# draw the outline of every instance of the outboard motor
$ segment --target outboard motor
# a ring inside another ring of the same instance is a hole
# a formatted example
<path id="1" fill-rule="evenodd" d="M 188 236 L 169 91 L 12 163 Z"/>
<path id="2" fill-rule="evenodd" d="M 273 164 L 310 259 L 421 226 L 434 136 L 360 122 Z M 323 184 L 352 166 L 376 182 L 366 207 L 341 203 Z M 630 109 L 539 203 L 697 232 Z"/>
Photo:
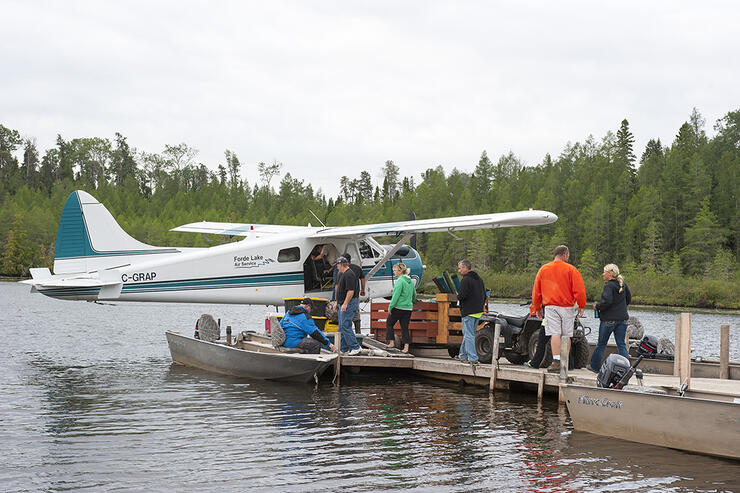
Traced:
<path id="1" fill-rule="evenodd" d="M 606 388 L 621 389 L 629 380 L 634 370 L 631 366 L 629 359 L 619 354 L 611 354 L 606 359 L 602 365 L 597 377 L 597 386 L 601 388 Z"/>
<path id="2" fill-rule="evenodd" d="M 658 343 L 658 338 L 654 336 L 649 335 L 645 335 L 642 339 L 637 349 L 637 353 L 642 356 L 646 358 L 654 358 L 657 353 Z"/>

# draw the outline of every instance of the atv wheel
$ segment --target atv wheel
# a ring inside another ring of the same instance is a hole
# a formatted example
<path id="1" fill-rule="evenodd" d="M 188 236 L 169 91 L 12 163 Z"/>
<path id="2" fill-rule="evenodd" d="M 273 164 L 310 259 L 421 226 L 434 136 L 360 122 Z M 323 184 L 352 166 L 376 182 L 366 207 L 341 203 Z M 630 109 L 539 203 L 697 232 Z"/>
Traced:
<path id="1" fill-rule="evenodd" d="M 493 328 L 488 324 L 477 331 L 475 338 L 475 349 L 480 363 L 491 363 L 494 344 L 494 337 Z"/>
<path id="2" fill-rule="evenodd" d="M 575 369 L 585 368 L 589 364 L 590 348 L 589 343 L 585 337 L 572 339 L 572 342 L 570 354 L 570 359 L 572 360 Z"/>

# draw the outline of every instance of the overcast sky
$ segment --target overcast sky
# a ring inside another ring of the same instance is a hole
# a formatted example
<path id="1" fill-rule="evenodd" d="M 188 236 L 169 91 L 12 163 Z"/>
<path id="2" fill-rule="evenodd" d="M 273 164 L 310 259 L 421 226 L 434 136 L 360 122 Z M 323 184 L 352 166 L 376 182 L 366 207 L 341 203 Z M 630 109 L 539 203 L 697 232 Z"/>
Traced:
<path id="1" fill-rule="evenodd" d="M 251 184 L 257 180 L 256 162 L 284 162 L 283 170 L 335 196 L 341 175 L 353 178 L 368 169 L 376 182 L 384 161 L 393 159 L 404 176 L 418 177 L 427 168 L 440 165 L 472 172 L 483 149 L 494 159 L 511 150 L 528 165 L 538 165 L 546 153 L 557 156 L 568 142 L 584 141 L 591 134 L 600 139 L 627 117 L 636 140 L 635 154 L 639 157 L 650 137 L 669 144 L 695 106 L 706 119 L 708 135 L 717 119 L 740 106 L 740 5 L 736 2 L 585 2 L 401 1 L 137 2 L 0 0 L 0 124 L 19 130 L 24 137 L 36 137 L 40 151 L 53 147 L 57 132 L 67 140 L 79 137 L 112 137 L 120 131 L 137 150 L 160 153 L 165 145 L 183 142 L 199 150 L 198 160 L 212 168 L 224 162 L 224 149 L 235 151 Z"/>

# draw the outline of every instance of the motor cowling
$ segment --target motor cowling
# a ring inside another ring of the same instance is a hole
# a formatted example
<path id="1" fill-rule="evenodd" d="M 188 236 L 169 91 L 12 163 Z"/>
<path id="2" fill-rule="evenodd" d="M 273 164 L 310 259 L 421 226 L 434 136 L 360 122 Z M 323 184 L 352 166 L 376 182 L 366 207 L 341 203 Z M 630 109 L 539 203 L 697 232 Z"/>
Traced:
<path id="1" fill-rule="evenodd" d="M 617 386 L 624 376 L 630 371 L 631 367 L 629 359 L 619 354 L 611 354 L 606 359 L 602 365 L 597 377 L 597 386 L 601 388 L 622 388 Z M 629 382 L 622 382 L 624 386 Z"/>
<path id="2" fill-rule="evenodd" d="M 646 358 L 652 358 L 656 356 L 658 345 L 658 338 L 654 336 L 649 335 L 645 335 L 642 339 L 637 349 L 638 355 L 642 355 Z"/>

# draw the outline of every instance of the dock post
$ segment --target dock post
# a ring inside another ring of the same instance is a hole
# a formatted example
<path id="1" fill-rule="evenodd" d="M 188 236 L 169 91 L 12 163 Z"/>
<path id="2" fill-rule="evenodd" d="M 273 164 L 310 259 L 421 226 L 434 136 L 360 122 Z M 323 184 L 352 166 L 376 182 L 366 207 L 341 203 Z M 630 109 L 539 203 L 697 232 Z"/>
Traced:
<path id="1" fill-rule="evenodd" d="M 679 386 L 685 384 L 690 385 L 691 365 L 691 313 L 681 313 L 677 327 L 680 334 L 680 344 L 676 344 L 676 353 L 675 357 L 678 361 L 679 379 Z"/>
<path id="2" fill-rule="evenodd" d="M 545 378 L 546 371 L 542 371 L 544 372 L 541 372 L 541 377 L 538 383 L 537 394 L 538 399 L 538 403 L 542 403 L 543 394 L 544 390 Z"/>
<path id="3" fill-rule="evenodd" d="M 559 395 L 559 402 L 564 404 L 565 400 L 564 395 L 560 389 L 563 384 L 567 383 L 568 375 L 569 356 L 570 346 L 570 337 L 563 336 L 561 339 L 561 349 L 560 372 L 559 379 L 560 377 L 560 384 L 558 393 Z"/>
<path id="4" fill-rule="evenodd" d="M 493 347 L 491 363 L 491 372 L 489 386 L 489 391 L 490 393 L 494 392 L 497 376 L 498 361 L 499 345 L 499 341 L 501 329 L 501 323 L 495 323 Z"/>
<path id="5" fill-rule="evenodd" d="M 720 358 L 719 379 L 729 379 L 729 355 L 730 335 L 729 331 L 730 327 L 727 323 L 720 326 Z"/>
<path id="6" fill-rule="evenodd" d="M 335 350 L 337 354 L 337 357 L 335 361 L 335 369 L 334 384 L 338 386 L 340 383 L 341 358 L 341 354 L 340 350 L 341 346 L 341 332 L 337 331 L 335 334 Z"/>
<path id="7" fill-rule="evenodd" d="M 681 318 L 677 316 L 675 321 L 674 358 L 674 366 L 673 375 L 677 376 L 680 375 L 680 360 L 678 356 L 681 345 L 680 341 L 681 337 Z"/>
<path id="8" fill-rule="evenodd" d="M 451 295 L 443 293 L 439 293 L 436 297 L 437 306 L 438 328 L 437 332 L 436 343 L 441 344 L 445 344 L 448 342 L 449 328 L 449 312 L 451 297 Z"/>

